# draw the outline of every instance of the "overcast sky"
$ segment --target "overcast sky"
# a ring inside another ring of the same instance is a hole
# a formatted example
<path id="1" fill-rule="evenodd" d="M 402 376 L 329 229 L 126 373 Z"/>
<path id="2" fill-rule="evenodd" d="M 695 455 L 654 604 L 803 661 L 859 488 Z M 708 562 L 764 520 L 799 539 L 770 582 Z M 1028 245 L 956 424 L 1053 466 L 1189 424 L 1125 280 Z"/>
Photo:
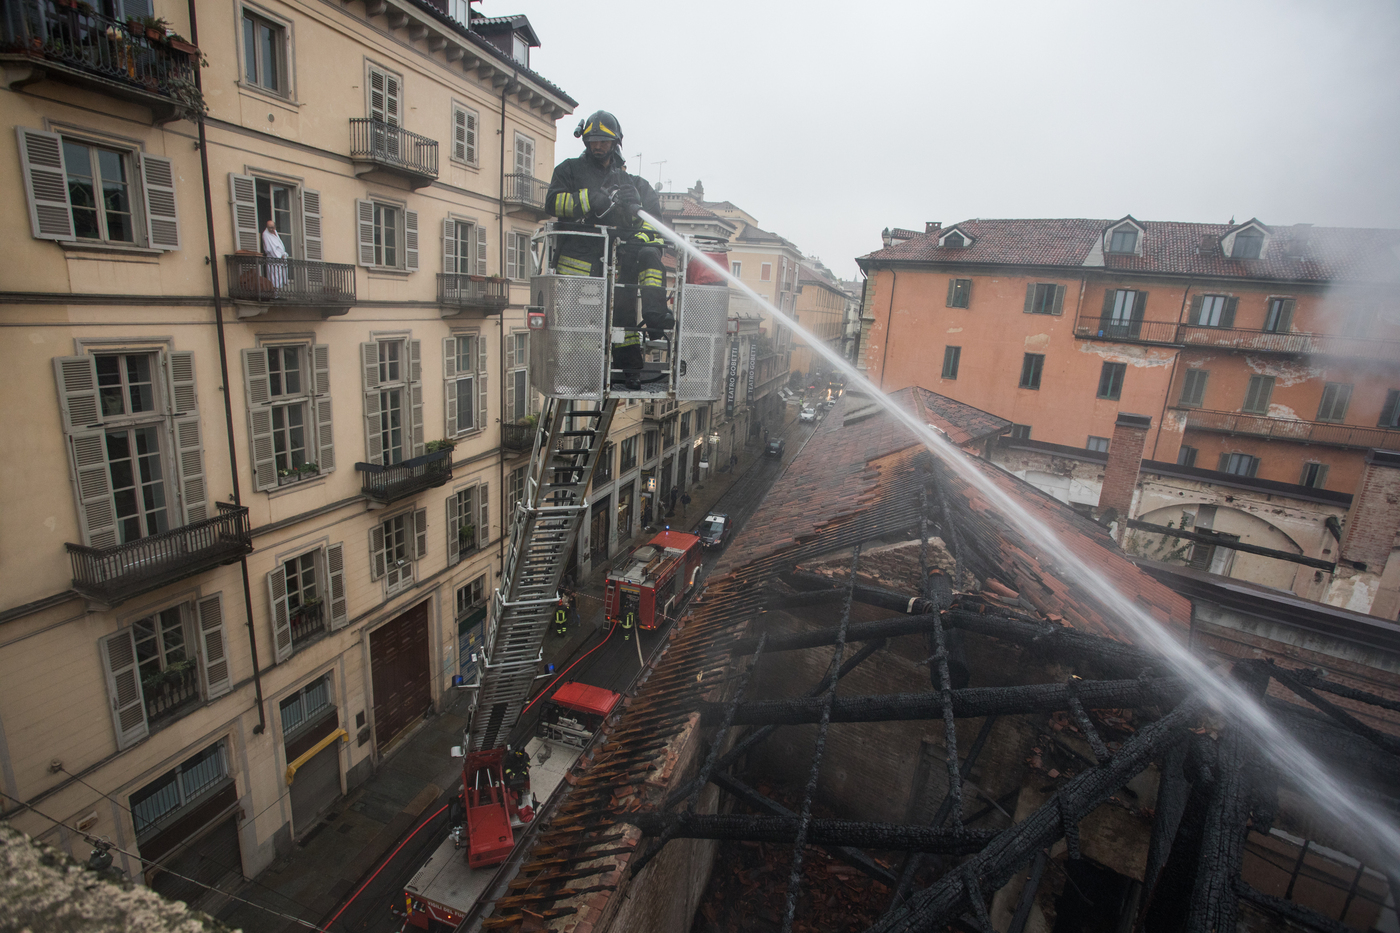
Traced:
<path id="1" fill-rule="evenodd" d="M 621 121 L 630 170 L 679 191 L 703 179 L 707 199 L 732 201 L 844 277 L 857 276 L 854 257 L 879 248 L 881 228 L 981 217 L 1089 217 L 1211 222 L 1258 217 L 1266 223 L 1400 227 L 1400 3 L 1391 2 L 1034 2 L 782 3 L 757 0 L 690 3 L 485 0 L 477 7 L 485 16 L 526 13 L 541 40 L 531 65 L 580 102 L 576 115 L 559 119 L 558 160 L 581 151 L 571 131 L 579 118 L 601 107 Z"/>

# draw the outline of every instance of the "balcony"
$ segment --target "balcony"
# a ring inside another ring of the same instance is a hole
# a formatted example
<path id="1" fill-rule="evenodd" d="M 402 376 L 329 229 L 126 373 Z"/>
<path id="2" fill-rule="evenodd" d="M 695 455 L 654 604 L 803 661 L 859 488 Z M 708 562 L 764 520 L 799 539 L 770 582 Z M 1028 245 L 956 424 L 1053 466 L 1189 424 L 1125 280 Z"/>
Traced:
<path id="1" fill-rule="evenodd" d="M 1084 338 L 1148 344 L 1172 345 L 1177 342 L 1177 326 L 1176 322 L 1150 321 L 1124 321 L 1120 319 L 1096 317 L 1080 317 L 1075 322 L 1075 336 Z"/>
<path id="2" fill-rule="evenodd" d="M 321 600 L 313 603 L 304 604 L 292 611 L 290 619 L 290 631 L 294 650 L 302 647 L 324 631 L 323 613 L 324 604 Z"/>
<path id="3" fill-rule="evenodd" d="M 439 273 L 437 277 L 438 293 L 437 297 L 443 318 L 451 317 L 468 312 L 476 312 L 484 314 L 499 314 L 509 303 L 508 280 L 503 278 L 461 274 Z"/>
<path id="4" fill-rule="evenodd" d="M 1221 433 L 1246 435 L 1286 441 L 1363 449 L 1373 448 L 1392 449 L 1400 448 L 1400 430 L 1329 423 L 1281 419 L 1255 414 L 1194 409 L 1185 409 L 1187 416 L 1186 429 Z"/>
<path id="5" fill-rule="evenodd" d="M 142 690 L 148 722 L 152 725 L 164 719 L 174 716 L 182 707 L 199 700 L 199 681 L 196 661 L 190 660 L 171 665 L 164 670 L 146 675 L 142 680 Z"/>
<path id="6" fill-rule="evenodd" d="M 380 465 L 356 462 L 355 469 L 363 474 L 361 493 L 374 502 L 386 504 L 408 497 L 427 489 L 442 486 L 452 479 L 452 449 L 445 449 L 408 459 L 392 465 Z"/>
<path id="7" fill-rule="evenodd" d="M 530 452 L 533 448 L 537 425 L 533 423 L 525 424 L 501 424 L 501 447 L 511 450 Z"/>
<path id="8" fill-rule="evenodd" d="M 89 4 L 55 0 L 7 0 L 0 24 L 0 58 L 6 63 L 6 80 L 12 89 L 46 79 L 84 87 L 97 92 L 150 107 L 157 123 L 164 123 L 206 109 L 195 80 L 195 69 L 200 50 L 178 39 L 169 39 L 155 30 L 148 31 L 135 21 L 125 22 L 95 13 Z"/>
<path id="9" fill-rule="evenodd" d="M 107 548 L 96 548 L 70 543 L 66 544 L 73 570 L 73 588 L 83 596 L 108 607 L 219 565 L 230 563 L 252 551 L 248 509 L 216 502 L 219 515 L 176 529 Z"/>
<path id="10" fill-rule="evenodd" d="M 540 218 L 548 216 L 549 212 L 545 203 L 549 182 L 521 173 L 505 174 L 502 200 L 509 213 L 534 215 Z"/>
<path id="11" fill-rule="evenodd" d="M 351 157 L 355 162 L 354 170 L 356 175 L 379 171 L 386 171 L 407 178 L 412 188 L 426 187 L 438 178 L 438 142 L 408 131 L 399 126 L 376 119 L 364 118 L 350 118 Z"/>
<path id="12" fill-rule="evenodd" d="M 324 315 L 343 314 L 356 303 L 356 278 L 354 265 L 294 259 L 269 259 L 257 254 L 248 253 L 225 256 L 229 298 L 259 306 L 247 310 L 240 308 L 238 312 L 240 318 L 252 317 L 276 306 L 320 309 Z"/>
<path id="13" fill-rule="evenodd" d="M 661 421 L 675 414 L 678 408 L 678 402 L 673 400 L 666 401 L 644 402 L 642 414 L 644 420 Z"/>
<path id="14" fill-rule="evenodd" d="M 1183 324 L 1178 331 L 1178 342 L 1185 345 L 1227 349 L 1302 355 L 1317 355 L 1395 360 L 1400 357 L 1400 341 L 1327 334 L 1280 332 L 1233 328 L 1222 328 Z"/>

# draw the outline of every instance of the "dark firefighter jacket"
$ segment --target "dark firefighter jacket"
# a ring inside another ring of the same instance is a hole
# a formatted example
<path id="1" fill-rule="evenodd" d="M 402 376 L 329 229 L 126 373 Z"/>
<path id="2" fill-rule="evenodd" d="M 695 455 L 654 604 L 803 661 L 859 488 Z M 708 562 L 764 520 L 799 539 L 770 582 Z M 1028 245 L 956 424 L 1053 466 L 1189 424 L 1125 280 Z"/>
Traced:
<path id="1" fill-rule="evenodd" d="M 609 168 L 604 170 L 585 154 L 564 161 L 555 168 L 546 200 L 546 209 L 563 221 L 594 224 L 602 223 L 627 230 L 639 230 L 646 226 L 640 219 L 627 216 L 619 205 L 605 218 L 598 218 L 596 206 L 590 203 L 585 210 L 583 191 L 609 189 L 624 184 L 634 185 L 641 201 L 641 209 L 658 218 L 661 212 L 658 194 L 646 180 L 626 172 L 624 163 L 619 153 L 614 152 Z M 601 251 L 598 241 L 587 238 L 571 238 L 560 245 L 568 255 L 588 256 Z"/>

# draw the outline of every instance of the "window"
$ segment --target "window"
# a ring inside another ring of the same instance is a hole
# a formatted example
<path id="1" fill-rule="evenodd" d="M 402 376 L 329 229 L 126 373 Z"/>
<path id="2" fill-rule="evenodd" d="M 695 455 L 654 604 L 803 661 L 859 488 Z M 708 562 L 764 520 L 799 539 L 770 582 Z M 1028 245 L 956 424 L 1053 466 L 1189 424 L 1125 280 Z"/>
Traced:
<path id="1" fill-rule="evenodd" d="M 471 165 L 478 164 L 478 137 L 479 115 L 476 110 L 454 103 L 452 109 L 453 136 L 452 159 Z"/>
<path id="2" fill-rule="evenodd" d="M 680 440 L 688 439 L 691 435 L 691 412 L 683 412 L 680 416 Z"/>
<path id="3" fill-rule="evenodd" d="M 20 127 L 17 131 L 33 237 L 43 239 L 136 246 L 165 250 L 179 249 L 180 239 L 171 160 L 73 135 L 63 135 Z"/>
<path id="4" fill-rule="evenodd" d="M 538 265 L 531 244 L 531 237 L 529 233 L 510 230 L 507 234 L 507 279 L 525 279 L 538 272 Z"/>
<path id="5" fill-rule="evenodd" d="M 533 180 L 535 165 L 535 140 L 531 137 L 517 131 L 514 135 L 514 172 L 523 178 Z"/>
<path id="6" fill-rule="evenodd" d="M 1250 377 L 1245 398 L 1241 411 L 1259 414 L 1267 414 L 1273 386 L 1275 379 L 1271 376 L 1254 375 Z"/>
<path id="7" fill-rule="evenodd" d="M 274 662 L 281 663 L 326 631 L 336 630 L 348 623 L 348 608 L 345 593 L 343 543 L 336 543 L 282 559 L 266 576 L 274 639 Z"/>
<path id="8" fill-rule="evenodd" d="M 518 33 L 514 33 L 512 37 L 512 57 L 515 61 L 528 68 L 529 66 L 529 46 L 527 41 Z"/>
<path id="9" fill-rule="evenodd" d="M 367 267 L 414 272 L 419 268 L 418 213 L 395 204 L 372 200 L 358 200 L 356 204 L 357 218 L 359 264 Z"/>
<path id="10" fill-rule="evenodd" d="M 1108 252 L 1113 253 L 1135 253 L 1137 244 L 1138 231 L 1130 225 L 1123 225 L 1112 231 Z"/>
<path id="11" fill-rule="evenodd" d="M 315 262 L 323 261 L 320 195 L 316 190 L 302 188 L 280 181 L 230 173 L 229 177 L 235 249 L 247 253 L 263 253 L 262 233 L 268 220 L 272 220 L 289 256 Z M 303 279 L 295 278 L 291 284 L 300 289 L 320 288 L 322 281 L 296 266 L 282 270 L 282 276 L 307 277 Z"/>
<path id="12" fill-rule="evenodd" d="M 1116 400 L 1120 399 L 1127 364 L 1123 363 L 1104 362 L 1102 366 L 1100 380 L 1096 397 L 1103 399 Z"/>
<path id="13" fill-rule="evenodd" d="M 527 467 L 523 466 L 511 471 L 508 478 L 507 500 L 506 505 L 508 515 L 513 516 L 516 506 L 524 497 L 526 485 Z"/>
<path id="14" fill-rule="evenodd" d="M 595 488 L 612 481 L 614 477 L 613 469 L 614 455 L 614 444 L 605 441 L 600 450 L 598 459 L 592 480 L 592 484 Z"/>
<path id="15" fill-rule="evenodd" d="M 1031 435 L 1031 425 L 1012 424 L 1008 435 L 1013 439 L 1030 439 Z"/>
<path id="16" fill-rule="evenodd" d="M 958 375 L 961 348 L 958 346 L 946 346 L 942 371 L 942 378 L 951 379 L 956 379 Z"/>
<path id="17" fill-rule="evenodd" d="M 1263 330 L 1267 332 L 1280 333 L 1287 333 L 1291 331 L 1291 323 L 1296 299 L 1275 297 L 1269 299 Z"/>
<path id="18" fill-rule="evenodd" d="M 1024 313 L 1058 315 L 1062 313 L 1063 298 L 1065 290 L 1064 286 L 1044 283 L 1032 283 L 1027 285 Z"/>
<path id="19" fill-rule="evenodd" d="M 490 538 L 489 509 L 489 484 L 481 483 L 459 489 L 447 499 L 448 564 L 454 564 L 462 558 L 485 547 Z"/>
<path id="20" fill-rule="evenodd" d="M 1238 233 L 1235 237 L 1231 254 L 1231 259 L 1256 259 L 1261 256 L 1264 237 L 1258 230 L 1250 229 Z"/>
<path id="21" fill-rule="evenodd" d="M 1096 452 L 1107 453 L 1109 449 L 1110 439 L 1105 437 L 1092 436 L 1088 436 L 1086 446 L 1087 450 Z"/>
<path id="22" fill-rule="evenodd" d="M 285 740 L 296 733 L 300 728 L 311 725 L 324 718 L 325 714 L 333 708 L 330 675 L 325 674 L 281 701 L 279 705 L 282 733 Z"/>
<path id="23" fill-rule="evenodd" d="M 1378 422 L 1378 427 L 1387 428 L 1400 428 L 1400 389 L 1389 389 Z"/>
<path id="24" fill-rule="evenodd" d="M 1207 370 L 1195 369 L 1187 369 L 1184 375 L 1182 389 L 1178 405 L 1185 407 L 1203 407 L 1203 401 L 1209 374 Z"/>
<path id="25" fill-rule="evenodd" d="M 731 261 L 731 274 L 737 278 L 742 276 L 742 261 Z"/>
<path id="26" fill-rule="evenodd" d="M 128 800 L 138 842 L 148 841 L 156 831 L 170 826 L 174 821 L 171 817 L 180 813 L 186 813 L 190 807 L 202 801 L 213 791 L 225 786 L 229 777 L 224 742 L 220 740 L 132 794 Z"/>
<path id="27" fill-rule="evenodd" d="M 1024 355 L 1019 387 L 1033 389 L 1039 389 L 1040 387 L 1045 355 L 1028 353 Z"/>
<path id="28" fill-rule="evenodd" d="M 967 239 L 961 234 L 955 231 L 946 235 L 943 240 L 942 245 L 949 248 L 964 248 L 967 244 Z"/>
<path id="29" fill-rule="evenodd" d="M 622 440 L 620 446 L 620 463 L 619 472 L 623 474 L 637 467 L 637 434 Z"/>
<path id="30" fill-rule="evenodd" d="M 1220 295 L 1198 295 L 1193 298 L 1187 322 L 1194 326 L 1229 328 L 1233 328 L 1237 301 L 1235 297 Z"/>
<path id="31" fill-rule="evenodd" d="M 364 410 L 366 426 L 367 462 L 383 465 L 395 464 L 424 453 L 424 433 L 422 416 L 421 341 L 392 336 L 361 344 L 364 384 Z"/>
<path id="32" fill-rule="evenodd" d="M 1307 461 L 1303 465 L 1299 485 L 1315 488 L 1324 488 L 1329 465 L 1318 462 Z"/>
<path id="33" fill-rule="evenodd" d="M 202 461 L 203 455 L 191 353 L 149 351 L 59 357 L 54 360 L 63 420 L 78 497 L 78 515 L 85 545 L 108 548 L 202 520 L 208 516 Z"/>
<path id="34" fill-rule="evenodd" d="M 230 673 L 224 635 L 221 594 L 214 594 L 196 601 L 163 608 L 133 620 L 131 624 L 99 639 L 118 748 L 126 749 L 147 736 L 151 723 L 173 719 L 198 706 L 201 700 L 213 700 L 230 690 Z"/>
<path id="35" fill-rule="evenodd" d="M 387 595 L 392 596 L 412 586 L 414 582 L 414 562 L 426 555 L 427 535 L 426 508 L 411 512 L 405 512 L 389 518 L 370 530 L 371 579 L 385 579 Z"/>
<path id="36" fill-rule="evenodd" d="M 1352 384 L 1329 383 L 1324 386 L 1316 420 L 1322 422 L 1340 422 L 1344 420 L 1347 411 L 1353 388 Z"/>
<path id="37" fill-rule="evenodd" d="M 1177 465 L 1188 467 L 1193 467 L 1195 466 L 1198 449 L 1183 444 L 1179 449 L 1178 456 L 1176 461 Z"/>
<path id="38" fill-rule="evenodd" d="M 1214 532 L 1207 527 L 1201 527 L 1198 523 L 1197 532 L 1207 534 L 1221 542 L 1217 544 L 1201 542 L 1193 542 L 1188 565 L 1195 569 L 1228 576 L 1231 570 L 1235 551 L 1227 546 L 1229 542 L 1236 542 L 1240 539 L 1238 535 Z"/>
<path id="39" fill-rule="evenodd" d="M 367 113 L 371 120 L 381 121 L 392 126 L 400 126 L 402 117 L 402 80 L 400 76 L 372 65 L 367 65 Z M 386 134 L 385 141 L 390 147 L 392 156 L 397 157 L 398 134 Z"/>
<path id="40" fill-rule="evenodd" d="M 482 575 L 458 588 L 455 595 L 456 609 L 456 617 L 460 619 L 470 614 L 483 606 L 489 596 L 486 587 L 486 576 Z"/>
<path id="41" fill-rule="evenodd" d="M 1142 322 L 1144 318 L 1147 293 L 1143 291 L 1120 289 L 1108 289 L 1105 293 L 1099 335 L 1110 337 L 1136 337 L 1140 336 Z"/>
<path id="42" fill-rule="evenodd" d="M 285 97 L 290 93 L 286 57 L 286 31 L 285 26 L 245 9 L 242 18 L 242 31 L 244 62 L 244 80 L 248 84 Z"/>
<path id="43" fill-rule="evenodd" d="M 771 281 L 772 277 L 772 263 L 762 263 L 760 270 L 760 281 Z"/>
<path id="44" fill-rule="evenodd" d="M 949 282 L 946 306 L 956 308 L 968 308 L 970 300 L 971 279 L 950 279 Z"/>
<path id="45" fill-rule="evenodd" d="M 488 271 L 487 264 L 487 237 L 485 227 L 472 221 L 448 217 L 443 224 L 444 259 L 443 272 L 450 275 L 486 275 Z M 467 288 L 465 284 L 453 285 L 459 288 Z"/>
<path id="46" fill-rule="evenodd" d="M 659 452 L 659 434 L 655 431 L 647 431 L 644 435 L 644 461 L 650 461 L 656 458 Z"/>
<path id="47" fill-rule="evenodd" d="M 242 360 L 254 472 L 254 489 L 269 490 L 335 469 L 328 367 L 329 345 L 294 344 L 242 350 Z"/>
<path id="48" fill-rule="evenodd" d="M 488 374 L 487 342 L 475 333 L 452 336 L 444 339 L 444 365 L 446 436 L 450 438 L 482 429 L 488 424 L 487 394 L 486 390 Z"/>
<path id="49" fill-rule="evenodd" d="M 517 422 L 526 417 L 533 409 L 528 377 L 529 345 L 529 331 L 521 331 L 508 335 L 506 343 L 507 354 L 506 367 L 506 412 L 507 422 Z"/>
<path id="50" fill-rule="evenodd" d="M 675 433 L 676 431 L 676 421 L 673 419 L 668 419 L 662 423 L 662 443 L 663 449 L 668 449 L 675 445 L 676 441 Z"/>
<path id="51" fill-rule="evenodd" d="M 1219 471 L 1248 477 L 1254 477 L 1260 464 L 1259 458 L 1244 453 L 1221 453 L 1218 467 Z"/>

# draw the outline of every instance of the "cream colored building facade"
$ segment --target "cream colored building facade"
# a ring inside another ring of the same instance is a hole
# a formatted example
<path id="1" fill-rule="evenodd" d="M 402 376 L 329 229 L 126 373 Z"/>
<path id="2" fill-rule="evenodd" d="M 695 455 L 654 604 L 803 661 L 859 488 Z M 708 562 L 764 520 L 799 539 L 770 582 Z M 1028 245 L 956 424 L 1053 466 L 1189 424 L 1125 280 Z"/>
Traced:
<path id="1" fill-rule="evenodd" d="M 820 263 L 804 262 L 799 265 L 794 311 L 800 325 L 838 354 L 842 351 L 844 323 L 849 297 L 835 277 Z M 804 337 L 794 336 L 789 366 L 790 371 L 809 374 L 815 371 L 827 372 L 833 369 L 832 364 L 813 351 Z"/>
<path id="2" fill-rule="evenodd" d="M 154 12 L 205 51 L 206 142 L 188 117 L 192 70 L 164 37 L 47 0 L 18 0 L 7 29 L 33 32 L 32 52 L 4 56 L 8 155 L 0 158 L 0 194 L 16 221 L 7 244 L 3 355 L 7 428 L 0 564 L 0 789 L 5 819 L 86 859 L 82 832 L 112 840 L 118 869 L 181 898 L 199 894 L 159 869 L 190 873 L 192 846 L 206 855 L 205 884 L 229 873 L 256 876 L 339 796 L 364 779 L 423 714 L 450 699 L 454 676 L 472 677 L 470 646 L 501 565 L 507 517 L 522 486 L 530 435 L 515 424 L 529 409 L 523 316 L 530 251 L 554 157 L 556 123 L 576 102 L 526 66 L 533 32 L 494 20 L 466 25 L 425 0 L 319 5 L 201 0 L 194 7 L 157 1 Z M 262 255 L 265 220 L 275 220 L 285 260 Z"/>

